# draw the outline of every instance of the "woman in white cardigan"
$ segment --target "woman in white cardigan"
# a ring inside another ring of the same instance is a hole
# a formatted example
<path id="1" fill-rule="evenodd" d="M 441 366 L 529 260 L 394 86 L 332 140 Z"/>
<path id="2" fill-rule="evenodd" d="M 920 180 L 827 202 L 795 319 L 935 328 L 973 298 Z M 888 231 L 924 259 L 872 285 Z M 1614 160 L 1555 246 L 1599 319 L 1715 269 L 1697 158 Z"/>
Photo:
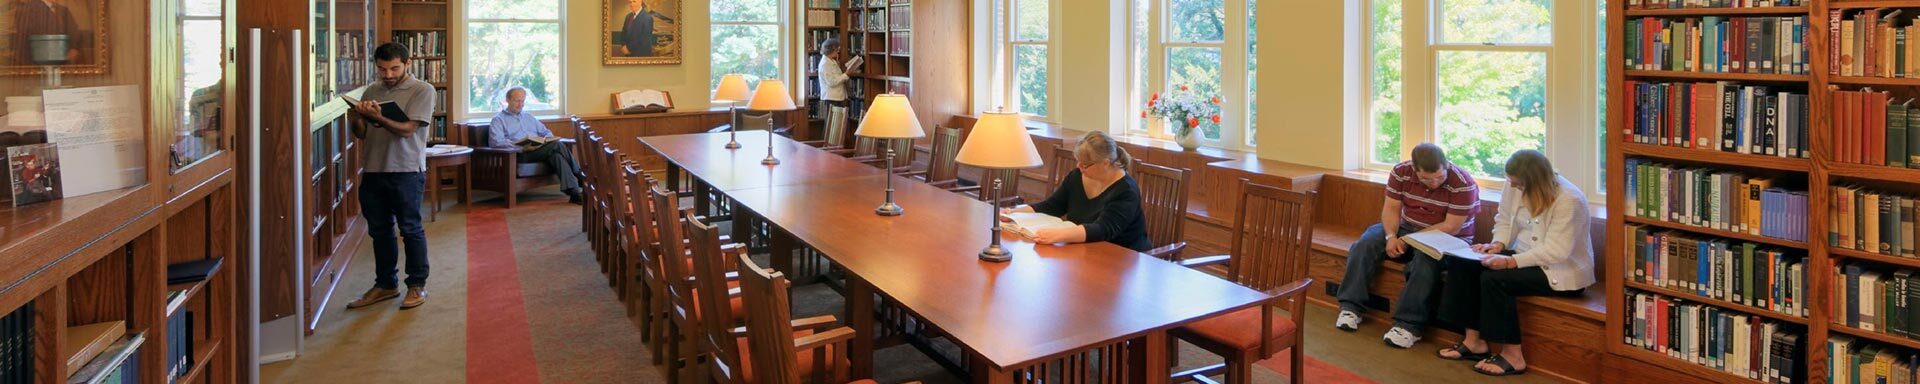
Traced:
<path id="1" fill-rule="evenodd" d="M 1590 234 L 1590 219 L 1586 197 L 1576 186 L 1556 174 L 1545 155 L 1533 150 L 1521 150 L 1510 156 L 1505 169 L 1510 184 L 1498 208 L 1491 242 L 1472 246 L 1477 251 L 1491 255 L 1478 263 L 1460 259 L 1446 259 L 1447 273 L 1440 316 L 1444 320 L 1467 328 L 1462 342 L 1438 351 L 1443 359 L 1477 361 L 1473 369 L 1483 374 L 1500 376 L 1524 373 L 1527 369 L 1521 346 L 1521 334 L 1516 306 L 1517 297 L 1542 295 L 1577 296 L 1595 282 Z"/>

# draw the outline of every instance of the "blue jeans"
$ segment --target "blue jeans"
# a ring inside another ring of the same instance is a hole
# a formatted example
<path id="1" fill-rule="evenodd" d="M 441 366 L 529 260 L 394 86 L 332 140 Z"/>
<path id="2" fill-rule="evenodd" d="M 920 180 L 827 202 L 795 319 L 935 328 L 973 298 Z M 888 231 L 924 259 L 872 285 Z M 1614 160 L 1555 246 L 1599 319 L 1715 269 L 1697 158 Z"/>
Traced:
<path id="1" fill-rule="evenodd" d="M 1430 298 L 1439 282 L 1440 268 L 1438 261 L 1422 254 L 1411 246 L 1407 246 L 1404 253 L 1394 261 L 1404 259 L 1406 282 L 1393 308 L 1394 326 L 1404 328 L 1417 334 L 1423 331 L 1430 318 Z M 1341 309 L 1361 314 L 1365 313 L 1372 278 L 1381 263 L 1389 258 L 1386 249 L 1386 238 L 1382 224 L 1376 224 L 1369 227 L 1351 248 L 1347 257 L 1346 271 L 1336 295 Z M 1421 228 L 1401 224 L 1398 233 L 1402 236 L 1416 232 Z"/>
<path id="2" fill-rule="evenodd" d="M 376 288 L 396 289 L 396 269 L 400 252 L 396 237 L 396 225 L 399 237 L 404 238 L 407 278 L 405 282 L 409 288 L 424 287 L 429 274 L 428 247 L 420 212 L 426 180 L 425 172 L 406 173 L 362 173 L 359 194 L 363 215 L 366 219 L 375 257 Z"/>

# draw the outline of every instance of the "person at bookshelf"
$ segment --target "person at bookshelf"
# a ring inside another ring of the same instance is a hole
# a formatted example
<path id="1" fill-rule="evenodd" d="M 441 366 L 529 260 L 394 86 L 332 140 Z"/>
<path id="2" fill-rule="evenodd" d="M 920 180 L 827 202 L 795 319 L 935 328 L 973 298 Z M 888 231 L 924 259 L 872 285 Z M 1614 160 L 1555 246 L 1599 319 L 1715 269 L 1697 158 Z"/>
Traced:
<path id="1" fill-rule="evenodd" d="M 428 245 L 420 213 L 426 179 L 426 145 L 430 134 L 428 128 L 436 103 L 433 85 L 409 75 L 411 61 L 407 49 L 401 44 L 388 42 L 376 48 L 373 55 L 379 81 L 366 87 L 361 101 L 351 107 L 357 124 L 352 124 L 352 132 L 363 144 L 363 169 L 360 188 L 361 209 L 373 244 L 376 278 L 375 285 L 356 301 L 349 303 L 348 308 L 359 308 L 400 296 L 395 281 L 399 250 L 395 232 L 404 239 L 408 289 L 401 305 L 402 310 L 424 304 L 427 294 L 425 286 L 429 274 Z M 404 114 L 404 121 L 390 118 L 382 112 L 382 103 L 394 103 Z"/>
<path id="2" fill-rule="evenodd" d="M 817 70 L 820 93 L 820 99 L 829 106 L 846 107 L 847 90 L 851 77 L 859 74 L 859 67 L 858 63 L 846 61 L 847 52 L 837 38 L 830 38 L 821 42 L 819 46 L 819 53 L 821 58 L 817 64 Z"/>
<path id="3" fill-rule="evenodd" d="M 1474 234 L 1474 216 L 1479 207 L 1478 184 L 1467 171 L 1449 162 L 1441 148 L 1433 143 L 1421 143 L 1411 150 L 1411 159 L 1395 165 L 1387 181 L 1380 223 L 1369 227 L 1350 248 L 1343 278 L 1336 294 L 1340 308 L 1334 324 L 1337 329 L 1350 332 L 1357 330 L 1367 306 L 1372 278 L 1383 260 L 1405 263 L 1406 280 L 1393 311 L 1393 325 L 1383 336 L 1383 342 L 1398 348 L 1409 348 L 1419 341 L 1430 316 L 1430 296 L 1439 281 L 1440 267 L 1435 259 L 1417 256 L 1400 236 L 1428 230 L 1451 234 L 1470 243 Z"/>
<path id="4" fill-rule="evenodd" d="M 578 178 L 578 167 L 569 148 L 532 114 L 523 111 L 528 92 L 525 88 L 516 86 L 507 90 L 504 99 L 506 106 L 491 119 L 489 127 L 489 147 L 520 150 L 516 161 L 523 163 L 545 163 L 553 169 L 561 184 L 563 193 L 568 196 L 570 203 L 578 204 L 582 203 Z"/>
<path id="5" fill-rule="evenodd" d="M 1002 210 L 1002 215 L 1023 212 L 1035 212 L 1054 216 L 1079 225 L 1035 230 L 1033 236 L 1036 243 L 1077 243 L 1103 241 L 1141 252 L 1151 250 L 1152 246 L 1146 232 L 1146 224 L 1137 182 L 1127 174 L 1126 167 L 1133 162 L 1131 156 L 1103 131 L 1092 131 L 1083 136 L 1075 150 L 1076 168 L 1068 173 L 1057 190 L 1053 191 L 1047 199 L 1036 203 Z"/>
<path id="6" fill-rule="evenodd" d="M 1442 292 L 1441 319 L 1465 328 L 1464 340 L 1436 352 L 1442 359 L 1476 361 L 1473 370 L 1483 374 L 1500 376 L 1525 373 L 1528 366 L 1523 355 L 1516 301 L 1518 297 L 1543 295 L 1578 296 L 1595 281 L 1590 233 L 1591 220 L 1585 195 L 1573 183 L 1556 174 L 1547 158 L 1538 150 L 1521 150 L 1511 156 L 1505 167 L 1509 185 L 1497 212 L 1491 242 L 1473 245 L 1474 251 L 1489 255 L 1479 262 L 1450 257 L 1444 262 L 1448 280 Z"/>

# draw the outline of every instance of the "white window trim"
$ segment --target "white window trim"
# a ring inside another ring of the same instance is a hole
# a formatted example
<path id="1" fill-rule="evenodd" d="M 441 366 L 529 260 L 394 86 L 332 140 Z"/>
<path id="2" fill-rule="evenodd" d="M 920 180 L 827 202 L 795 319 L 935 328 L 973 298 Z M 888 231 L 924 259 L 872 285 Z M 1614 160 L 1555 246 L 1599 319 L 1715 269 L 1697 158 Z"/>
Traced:
<path id="1" fill-rule="evenodd" d="M 1253 152 L 1256 148 L 1248 143 L 1252 141 L 1247 128 L 1251 124 L 1248 99 L 1235 96 L 1249 94 L 1250 85 L 1254 79 L 1247 75 L 1248 2 L 1258 0 L 1223 0 L 1225 35 L 1219 41 L 1172 41 L 1169 28 L 1168 0 L 1118 0 L 1118 6 L 1125 9 L 1124 27 L 1116 29 L 1126 34 L 1123 58 L 1127 56 L 1127 108 L 1125 116 L 1131 121 L 1115 129 L 1115 134 L 1170 140 L 1174 139 L 1165 122 L 1156 120 L 1143 125 L 1138 123 L 1138 117 L 1145 109 L 1144 102 L 1132 95 L 1148 95 L 1167 91 L 1166 53 L 1170 48 L 1189 47 L 1211 48 L 1220 49 L 1221 99 L 1220 121 L 1221 137 L 1216 140 L 1199 137 L 1199 143 L 1203 146 L 1240 151 Z M 1148 29 L 1146 47 L 1148 85 L 1136 84 L 1132 74 L 1134 69 L 1133 13 L 1134 1 L 1151 1 L 1148 11 Z"/>
<path id="2" fill-rule="evenodd" d="M 709 28 L 709 36 L 713 35 L 712 31 L 716 28 L 724 26 L 773 26 L 779 35 L 775 38 L 778 43 L 776 61 L 780 67 L 776 72 L 775 78 L 787 83 L 790 92 L 799 100 L 804 101 L 806 84 L 795 84 L 790 80 L 804 77 L 804 69 L 799 69 L 801 75 L 796 77 L 796 68 L 804 68 L 810 64 L 802 62 L 796 65 L 796 60 L 804 60 L 806 55 L 795 55 L 793 49 L 797 40 L 806 38 L 806 33 L 795 33 L 789 26 L 793 15 L 805 15 L 805 10 L 793 11 L 794 6 L 805 7 L 805 1 L 787 0 L 773 0 L 779 3 L 776 8 L 780 14 L 776 14 L 773 21 L 724 21 L 714 20 L 712 15 L 708 14 Z M 706 85 L 710 97 L 712 91 L 717 88 L 718 83 L 710 83 Z M 708 68 L 711 73 L 713 61 L 709 58 Z M 711 56 L 711 46 L 707 54 Z"/>
<path id="3" fill-rule="evenodd" d="M 557 78 L 559 101 L 550 101 L 553 109 L 527 110 L 522 111 L 538 116 L 565 116 L 567 109 L 568 71 L 564 70 L 568 66 L 567 31 L 568 0 L 556 0 L 556 18 L 474 18 L 469 14 L 467 5 L 455 8 L 463 22 L 456 28 L 450 28 L 448 32 L 449 53 L 458 51 L 465 55 L 467 26 L 477 23 L 552 23 L 558 26 L 559 39 L 557 60 L 560 68 Z M 453 60 L 448 64 L 455 67 L 448 70 L 458 75 L 457 79 L 450 79 L 450 85 L 461 85 L 449 87 L 448 98 L 454 100 L 438 100 L 442 103 L 449 103 L 448 115 L 449 121 L 458 121 L 477 114 L 486 115 L 489 111 L 471 111 L 466 99 L 469 91 L 465 85 L 471 74 L 472 66 L 468 65 L 467 60 Z M 458 108 L 450 107 L 454 105 L 462 106 Z M 460 103 L 452 103 L 456 99 Z"/>
<path id="4" fill-rule="evenodd" d="M 1047 115 L 1021 114 L 1029 121 L 1057 123 L 1064 114 L 1062 110 L 1059 41 L 1063 26 L 1060 14 L 1064 7 L 1063 0 L 1049 0 L 1047 36 L 1044 40 L 1014 39 L 1013 25 L 1016 20 L 1012 0 L 973 1 L 973 15 L 977 15 L 972 21 L 976 31 L 971 46 L 974 68 L 988 68 L 988 73 L 974 78 L 972 87 L 988 91 L 974 93 L 973 102 L 975 113 L 999 110 L 1017 111 L 1017 76 L 1013 73 L 1014 47 L 1020 45 L 1043 46 L 1047 48 Z"/>
<path id="5" fill-rule="evenodd" d="M 1599 80 L 1595 75 L 1598 44 L 1595 28 L 1599 17 L 1598 8 L 1587 2 L 1557 1 L 1553 3 L 1550 44 L 1481 44 L 1439 43 L 1439 26 L 1433 24 L 1429 12 L 1437 12 L 1437 1 L 1402 0 L 1402 27 L 1401 158 L 1405 159 L 1415 144 L 1437 140 L 1435 117 L 1437 106 L 1437 56 L 1440 51 L 1495 52 L 1545 52 L 1547 57 L 1547 92 L 1545 152 L 1561 174 L 1591 196 L 1601 197 L 1599 161 L 1598 112 L 1595 106 Z M 1360 92 L 1364 93 L 1357 121 L 1363 124 L 1361 138 L 1352 149 L 1365 169 L 1388 170 L 1395 164 L 1375 162 L 1372 156 L 1374 139 L 1371 66 L 1374 60 L 1372 44 L 1372 0 L 1362 5 L 1360 45 L 1351 48 L 1360 50 L 1362 59 Z M 1485 188 L 1503 189 L 1504 179 L 1477 178 Z"/>

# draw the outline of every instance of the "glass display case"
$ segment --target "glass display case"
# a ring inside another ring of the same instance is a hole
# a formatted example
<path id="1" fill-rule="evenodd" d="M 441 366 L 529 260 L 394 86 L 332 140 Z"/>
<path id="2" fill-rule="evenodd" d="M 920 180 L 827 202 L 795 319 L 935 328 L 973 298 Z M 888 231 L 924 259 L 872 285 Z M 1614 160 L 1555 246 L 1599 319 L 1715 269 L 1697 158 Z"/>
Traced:
<path id="1" fill-rule="evenodd" d="M 20 3 L 0 10 L 14 15 L 5 20 L 25 20 L 35 13 L 69 16 L 67 22 L 24 23 L 0 30 L 9 43 L 0 46 L 0 149 L 5 164 L 0 171 L 0 210 L 110 191 L 128 191 L 149 182 L 149 169 L 160 165 L 149 158 L 155 134 L 144 118 L 161 112 L 150 110 L 146 90 L 149 74 L 148 27 L 145 7 L 109 7 L 107 0 L 70 0 L 50 3 L 42 2 Z M 177 118 L 168 112 L 163 116 L 153 116 L 156 123 Z"/>
<path id="2" fill-rule="evenodd" d="M 225 22 L 227 12 L 221 0 L 178 0 L 181 7 L 175 22 L 179 44 L 177 73 L 179 83 L 177 96 L 184 102 L 178 104 L 177 119 L 178 126 L 173 128 L 170 148 L 169 165 L 171 171 L 178 172 L 223 150 L 226 140 L 223 123 L 226 87 L 223 81 L 229 69 L 224 48 L 228 46 Z"/>
<path id="3" fill-rule="evenodd" d="M 313 108 L 318 109 L 333 99 L 335 84 L 333 78 L 334 41 L 336 40 L 334 33 L 334 0 L 315 0 L 311 11 L 312 21 L 308 39 L 311 58 L 310 78 L 307 84 L 310 89 L 310 102 Z"/>

